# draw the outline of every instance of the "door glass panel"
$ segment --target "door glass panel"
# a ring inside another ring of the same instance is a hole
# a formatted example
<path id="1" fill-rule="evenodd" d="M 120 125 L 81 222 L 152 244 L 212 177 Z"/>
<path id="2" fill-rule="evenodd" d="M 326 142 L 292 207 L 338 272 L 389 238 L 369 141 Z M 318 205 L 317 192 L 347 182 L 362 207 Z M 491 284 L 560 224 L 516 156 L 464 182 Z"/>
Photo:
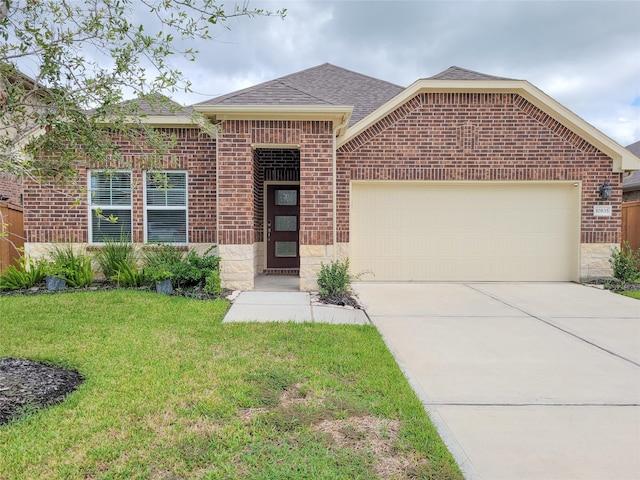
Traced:
<path id="1" fill-rule="evenodd" d="M 275 190 L 275 205 L 282 206 L 293 206 L 297 205 L 297 190 Z"/>
<path id="2" fill-rule="evenodd" d="M 297 231 L 297 216 L 279 216 L 275 215 L 275 231 Z"/>
<path id="3" fill-rule="evenodd" d="M 297 242 L 275 242 L 275 257 L 296 257 L 297 249 Z"/>

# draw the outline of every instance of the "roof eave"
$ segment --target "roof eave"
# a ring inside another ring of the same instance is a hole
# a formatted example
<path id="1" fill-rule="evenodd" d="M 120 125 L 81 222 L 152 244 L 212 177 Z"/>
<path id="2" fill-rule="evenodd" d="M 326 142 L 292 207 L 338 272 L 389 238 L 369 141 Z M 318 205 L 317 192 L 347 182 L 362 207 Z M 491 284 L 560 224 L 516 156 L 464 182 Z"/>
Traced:
<path id="1" fill-rule="evenodd" d="M 337 147 L 342 146 L 388 115 L 415 96 L 421 93 L 511 93 L 518 94 L 563 125 L 592 144 L 612 159 L 612 171 L 618 173 L 626 171 L 640 170 L 640 159 L 613 140 L 530 83 L 524 80 L 438 80 L 422 79 L 415 82 L 401 93 L 349 128 L 343 137 L 339 141 Z"/>
<path id="2" fill-rule="evenodd" d="M 333 122 L 335 132 L 338 137 L 345 133 L 353 111 L 353 106 L 337 105 L 193 105 L 195 111 L 204 115 L 215 122 L 227 120 L 325 120 Z"/>

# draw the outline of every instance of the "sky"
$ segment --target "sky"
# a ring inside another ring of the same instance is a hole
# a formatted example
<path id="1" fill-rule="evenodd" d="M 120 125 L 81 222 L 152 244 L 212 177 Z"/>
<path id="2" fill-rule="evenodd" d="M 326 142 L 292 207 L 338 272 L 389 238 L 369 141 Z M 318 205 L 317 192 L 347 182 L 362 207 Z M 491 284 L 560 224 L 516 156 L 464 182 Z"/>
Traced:
<path id="1" fill-rule="evenodd" d="M 418 79 L 432 76 L 453 65 L 487 74 L 527 80 L 623 146 L 640 140 L 640 1 L 455 1 L 399 1 L 329 1 L 313 0 L 273 1 L 251 0 L 249 7 L 270 9 L 287 8 L 286 18 L 231 18 L 226 29 L 216 29 L 214 40 L 193 45 L 200 52 L 196 62 L 174 61 L 192 82 L 193 94 L 176 93 L 172 97 L 181 104 L 191 104 L 328 62 L 335 65 L 406 87 Z"/>

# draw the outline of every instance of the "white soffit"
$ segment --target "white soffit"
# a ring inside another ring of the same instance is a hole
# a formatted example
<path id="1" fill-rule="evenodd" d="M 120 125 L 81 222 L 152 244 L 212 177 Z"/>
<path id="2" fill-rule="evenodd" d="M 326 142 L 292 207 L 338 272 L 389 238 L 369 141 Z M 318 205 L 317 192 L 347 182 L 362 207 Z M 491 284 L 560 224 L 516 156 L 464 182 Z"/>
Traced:
<path id="1" fill-rule="evenodd" d="M 216 121 L 233 120 L 328 120 L 334 122 L 334 128 L 338 136 L 344 134 L 353 110 L 353 106 L 341 106 L 329 105 L 325 106 L 301 105 L 194 105 L 194 110 Z"/>

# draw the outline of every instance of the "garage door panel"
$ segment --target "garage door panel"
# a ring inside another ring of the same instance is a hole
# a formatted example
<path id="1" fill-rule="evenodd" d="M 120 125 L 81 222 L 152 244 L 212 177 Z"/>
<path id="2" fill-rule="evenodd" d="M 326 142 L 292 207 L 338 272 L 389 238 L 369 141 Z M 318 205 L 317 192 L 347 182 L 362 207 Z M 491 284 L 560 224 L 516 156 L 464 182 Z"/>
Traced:
<path id="1" fill-rule="evenodd" d="M 376 280 L 456 281 L 529 280 L 565 281 L 573 279 L 577 268 L 577 249 L 579 245 L 579 189 L 567 182 L 545 183 L 519 183 L 373 182 L 352 184 L 351 201 L 351 262 L 354 273 L 369 271 L 376 275 L 365 278 Z"/>

